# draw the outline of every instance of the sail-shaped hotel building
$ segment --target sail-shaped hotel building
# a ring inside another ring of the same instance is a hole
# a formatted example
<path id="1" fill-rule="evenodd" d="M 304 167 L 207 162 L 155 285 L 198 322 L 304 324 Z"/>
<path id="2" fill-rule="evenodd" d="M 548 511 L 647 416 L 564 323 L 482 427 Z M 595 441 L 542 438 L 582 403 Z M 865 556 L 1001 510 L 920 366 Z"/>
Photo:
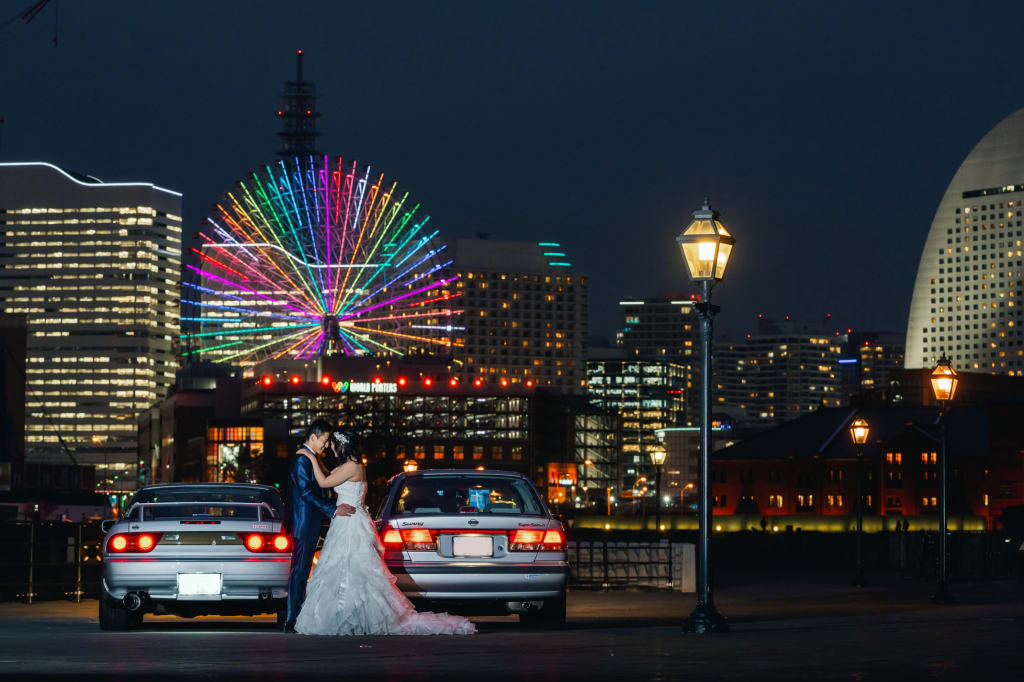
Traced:
<path id="1" fill-rule="evenodd" d="M 1024 258 L 1022 254 L 1024 235 L 1024 108 L 1004 119 L 982 138 L 959 167 L 939 204 L 922 253 L 913 292 L 907 330 L 905 362 L 906 368 L 931 368 L 941 356 L 946 356 L 958 370 L 1017 376 L 1024 375 Z"/>

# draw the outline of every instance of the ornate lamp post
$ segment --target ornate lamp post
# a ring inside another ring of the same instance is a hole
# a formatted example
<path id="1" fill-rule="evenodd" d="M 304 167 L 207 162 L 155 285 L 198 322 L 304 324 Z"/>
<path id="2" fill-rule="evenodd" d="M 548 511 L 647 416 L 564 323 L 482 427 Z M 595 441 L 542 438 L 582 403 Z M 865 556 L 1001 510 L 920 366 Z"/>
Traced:
<path id="1" fill-rule="evenodd" d="M 857 500 L 856 504 L 857 514 L 856 557 L 856 572 L 853 586 L 864 587 L 863 574 L 863 559 L 862 544 L 863 522 L 863 449 L 869 434 L 869 426 L 865 419 L 857 418 L 851 422 L 849 429 L 851 438 L 857 449 Z"/>
<path id="2" fill-rule="evenodd" d="M 660 532 L 661 527 L 660 522 L 661 502 L 661 487 L 662 469 L 667 457 L 667 452 L 663 446 L 657 445 L 650 448 L 650 456 L 656 470 L 655 496 L 656 504 L 656 514 L 655 529 Z"/>
<path id="3" fill-rule="evenodd" d="M 723 278 L 735 241 L 719 220 L 719 214 L 711 209 L 706 199 L 701 209 L 693 213 L 693 220 L 676 239 L 691 280 L 701 285 L 701 300 L 694 306 L 700 318 L 701 350 L 701 387 L 700 454 L 698 462 L 698 539 L 696 550 L 697 606 L 683 623 L 683 631 L 701 634 L 728 631 L 727 621 L 714 607 L 710 574 L 709 537 L 711 526 L 710 418 L 711 408 L 711 362 L 712 318 L 720 309 L 710 304 L 712 286 Z"/>
<path id="4" fill-rule="evenodd" d="M 955 600 L 948 589 L 947 532 L 948 493 L 947 476 L 948 469 L 947 456 L 946 415 L 947 403 L 953 399 L 958 385 L 958 376 L 946 357 L 942 357 L 931 374 L 930 380 L 934 396 L 939 404 L 939 417 L 941 446 L 939 456 L 939 499 L 940 505 L 939 536 L 939 572 L 936 590 L 931 599 L 931 603 L 951 603 Z"/>

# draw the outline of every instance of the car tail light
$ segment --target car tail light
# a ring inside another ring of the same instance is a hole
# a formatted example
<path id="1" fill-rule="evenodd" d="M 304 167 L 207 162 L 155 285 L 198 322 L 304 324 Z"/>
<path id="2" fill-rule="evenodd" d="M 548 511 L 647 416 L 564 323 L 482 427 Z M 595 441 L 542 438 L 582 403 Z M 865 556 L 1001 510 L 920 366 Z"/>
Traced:
<path id="1" fill-rule="evenodd" d="M 437 551 L 437 546 L 436 539 L 437 531 L 435 530 L 418 528 L 416 529 L 406 529 L 401 532 L 405 544 L 405 548 L 410 551 Z"/>
<path id="2" fill-rule="evenodd" d="M 119 533 L 112 536 L 107 540 L 106 549 L 108 553 L 118 553 L 139 552 L 146 553 L 152 551 L 158 543 L 163 533 Z"/>
<path id="3" fill-rule="evenodd" d="M 239 536 L 247 550 L 254 553 L 260 553 L 287 552 L 291 550 L 291 542 L 289 537 L 283 534 L 265 533 L 240 533 Z"/>
<path id="4" fill-rule="evenodd" d="M 512 533 L 509 546 L 509 551 L 538 551 L 541 547 L 543 543 L 545 532 L 541 530 L 518 529 Z"/>
<path id="5" fill-rule="evenodd" d="M 400 550 L 404 549 L 404 542 L 402 538 L 401 533 L 398 529 L 388 528 L 384 534 L 382 541 L 386 549 L 395 550 Z"/>
<path id="6" fill-rule="evenodd" d="M 554 529 L 550 529 L 545 532 L 542 543 L 544 551 L 557 551 L 565 549 L 565 540 L 564 535 L 560 530 Z"/>

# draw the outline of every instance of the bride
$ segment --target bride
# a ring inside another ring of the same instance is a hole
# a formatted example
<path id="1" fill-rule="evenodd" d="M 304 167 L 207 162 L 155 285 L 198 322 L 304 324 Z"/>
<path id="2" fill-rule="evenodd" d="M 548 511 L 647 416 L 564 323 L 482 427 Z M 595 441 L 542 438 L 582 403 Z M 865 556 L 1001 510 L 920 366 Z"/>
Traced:
<path id="1" fill-rule="evenodd" d="M 396 580 L 381 557 L 383 549 L 363 502 L 367 488 L 365 470 L 350 435 L 336 431 L 331 434 L 331 446 L 336 454 L 340 452 L 341 463 L 328 474 L 323 473 L 320 462 L 311 453 L 305 453 L 312 461 L 314 474 L 319 485 L 324 488 L 334 487 L 339 503 L 348 503 L 356 508 L 355 514 L 347 517 L 337 516 L 332 520 L 316 566 L 308 583 L 307 597 L 295 623 L 295 631 L 304 634 L 333 635 L 400 635 L 473 634 L 477 628 L 465 618 L 446 614 L 416 612 L 412 604 L 395 585 Z"/>

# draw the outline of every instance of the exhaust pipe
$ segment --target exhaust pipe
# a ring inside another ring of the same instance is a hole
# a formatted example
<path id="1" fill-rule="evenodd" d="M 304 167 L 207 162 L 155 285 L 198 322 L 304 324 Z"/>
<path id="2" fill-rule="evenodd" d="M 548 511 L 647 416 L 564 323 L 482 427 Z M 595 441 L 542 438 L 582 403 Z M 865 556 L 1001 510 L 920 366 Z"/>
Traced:
<path id="1" fill-rule="evenodd" d="M 123 604 L 126 609 L 133 612 L 138 610 L 142 607 L 143 599 L 140 594 L 132 592 L 125 595 L 122 601 Z"/>

